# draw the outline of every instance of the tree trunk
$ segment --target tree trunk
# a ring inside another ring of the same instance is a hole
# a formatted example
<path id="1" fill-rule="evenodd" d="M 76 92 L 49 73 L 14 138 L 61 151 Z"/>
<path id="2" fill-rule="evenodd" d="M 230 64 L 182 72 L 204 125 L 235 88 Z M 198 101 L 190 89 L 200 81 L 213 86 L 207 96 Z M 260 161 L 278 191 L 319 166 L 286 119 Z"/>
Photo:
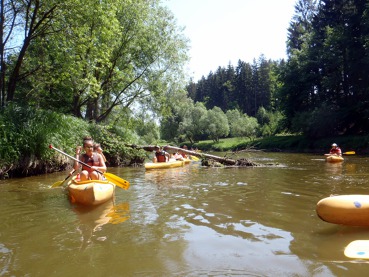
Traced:
<path id="1" fill-rule="evenodd" d="M 204 159 L 211 159 L 219 162 L 225 165 L 246 166 L 257 166 L 259 165 L 255 163 L 246 159 L 235 160 L 217 156 L 189 150 L 177 147 L 171 146 L 164 146 L 163 149 L 167 151 L 173 150 L 174 152 L 181 151 L 191 156 L 195 156 Z M 149 146 L 144 146 L 130 145 L 126 144 L 126 146 L 137 149 L 143 149 L 146 151 L 154 151 L 156 146 L 148 145 Z"/>

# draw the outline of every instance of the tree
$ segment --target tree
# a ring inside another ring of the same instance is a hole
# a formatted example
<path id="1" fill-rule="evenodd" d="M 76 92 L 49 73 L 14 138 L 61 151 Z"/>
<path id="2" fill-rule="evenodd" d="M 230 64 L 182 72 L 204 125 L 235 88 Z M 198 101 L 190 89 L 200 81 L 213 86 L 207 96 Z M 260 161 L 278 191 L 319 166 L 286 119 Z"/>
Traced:
<path id="1" fill-rule="evenodd" d="M 52 22 L 58 18 L 60 9 L 62 5 L 63 1 L 51 0 L 46 1 L 40 0 L 30 0 L 26 1 L 10 0 L 2 0 L 0 4 L 0 87 L 1 91 L 0 96 L 1 107 L 5 107 L 6 103 L 14 100 L 17 84 L 19 80 L 31 74 L 35 74 L 34 70 L 21 72 L 27 51 L 33 41 L 41 37 L 47 37 L 50 33 L 54 32 Z"/>
<path id="2" fill-rule="evenodd" d="M 187 60 L 187 39 L 181 34 L 181 30 L 175 23 L 173 16 L 166 8 L 161 6 L 159 0 L 143 0 L 133 1 L 119 0 L 115 1 L 105 0 L 94 1 L 84 0 L 65 0 L 62 5 L 58 6 L 59 16 L 52 21 L 52 29 L 58 31 L 42 36 L 37 36 L 29 48 L 29 54 L 24 62 L 24 72 L 38 72 L 23 80 L 21 89 L 17 91 L 18 97 L 29 104 L 46 108 L 57 109 L 91 121 L 101 122 L 106 120 L 110 114 L 118 109 L 125 109 L 135 105 L 139 105 L 154 112 L 165 112 L 166 93 L 170 93 L 172 83 L 181 82 L 183 78 L 182 64 Z"/>
<path id="3" fill-rule="evenodd" d="M 179 133 L 183 134 L 187 137 L 192 145 L 195 141 L 201 140 L 199 139 L 204 138 L 205 132 L 207 128 L 207 111 L 203 103 L 198 102 L 193 106 L 189 106 L 187 110 L 188 111 L 182 121 L 179 125 Z"/>
<path id="4" fill-rule="evenodd" d="M 235 109 L 233 110 L 228 110 L 226 114 L 226 115 L 228 119 L 230 130 L 230 136 L 233 137 L 249 137 L 250 139 L 256 136 L 257 135 L 257 131 L 259 126 L 257 121 L 256 118 L 247 116 L 247 114 L 243 114 L 239 111 Z"/>
<path id="5" fill-rule="evenodd" d="M 301 34 L 297 48 L 296 37 L 290 44 L 290 58 L 281 75 L 284 85 L 281 90 L 281 95 L 284 111 L 291 125 L 295 126 L 295 130 L 302 130 L 314 136 L 322 132 L 313 130 L 314 126 L 308 127 L 308 122 L 316 122 L 316 115 L 323 115 L 335 111 L 335 119 L 330 121 L 332 126 L 330 134 L 352 134 L 365 133 L 369 126 L 368 113 L 368 98 L 369 80 L 364 76 L 369 68 L 369 62 L 366 48 L 369 31 L 367 20 L 368 8 L 365 1 L 350 1 L 339 0 L 335 1 L 320 1 L 318 6 L 313 6 L 316 10 L 309 13 L 314 15 L 305 17 L 311 22 L 305 25 L 312 29 L 310 33 Z M 328 120 L 331 116 L 326 116 L 323 120 Z"/>
<path id="6" fill-rule="evenodd" d="M 204 131 L 208 136 L 211 139 L 215 142 L 218 142 L 220 138 L 225 137 L 227 137 L 229 133 L 229 126 L 227 117 L 222 110 L 218 107 L 214 107 L 214 108 L 208 111 L 207 114 L 205 121 L 206 123 L 206 127 Z"/>
<path id="7" fill-rule="evenodd" d="M 252 95 L 253 91 L 252 86 L 252 82 L 253 74 L 251 65 L 240 60 L 239 60 L 236 68 L 235 89 L 235 97 L 237 100 L 238 105 L 243 113 L 251 114 L 253 100 L 252 102 Z"/>

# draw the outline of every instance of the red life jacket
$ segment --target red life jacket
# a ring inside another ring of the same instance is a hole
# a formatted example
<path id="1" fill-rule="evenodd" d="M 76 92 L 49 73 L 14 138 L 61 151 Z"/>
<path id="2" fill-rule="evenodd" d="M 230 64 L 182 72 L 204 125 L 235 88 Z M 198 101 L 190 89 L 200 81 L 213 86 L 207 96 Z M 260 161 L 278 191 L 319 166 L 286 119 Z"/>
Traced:
<path id="1" fill-rule="evenodd" d="M 83 154 L 82 157 L 81 161 L 91 166 L 99 166 L 100 164 L 98 157 L 96 154 L 92 154 L 94 155 L 91 157 L 86 154 Z M 91 169 L 83 165 L 82 166 L 82 170 L 92 171 L 91 170 Z"/>
<path id="2" fill-rule="evenodd" d="M 341 149 L 338 147 L 334 148 L 333 147 L 330 151 L 330 154 L 336 154 L 340 155 L 341 153 Z"/>
<path id="3" fill-rule="evenodd" d="M 155 152 L 155 155 L 157 159 L 157 162 L 166 162 L 166 154 L 165 156 L 166 152 L 165 151 L 161 151 L 159 152 Z"/>

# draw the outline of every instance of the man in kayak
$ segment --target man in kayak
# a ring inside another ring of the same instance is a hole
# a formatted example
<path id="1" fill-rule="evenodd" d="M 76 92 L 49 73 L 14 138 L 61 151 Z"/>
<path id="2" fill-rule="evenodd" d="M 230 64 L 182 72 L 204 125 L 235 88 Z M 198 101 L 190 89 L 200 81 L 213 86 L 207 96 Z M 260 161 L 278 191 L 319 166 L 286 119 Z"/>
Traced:
<path id="1" fill-rule="evenodd" d="M 170 154 L 162 149 L 161 147 L 157 146 L 155 146 L 155 155 L 153 159 L 153 161 L 154 163 L 159 162 L 168 162 L 170 158 Z"/>
<path id="2" fill-rule="evenodd" d="M 91 166 L 89 167 L 82 165 L 76 161 L 74 163 L 74 169 L 77 170 L 82 166 L 82 170 L 80 174 L 80 181 L 90 180 L 103 180 L 103 175 L 95 170 L 97 170 L 103 173 L 106 172 L 106 165 L 102 156 L 98 153 L 94 151 L 94 143 L 92 137 L 85 137 L 83 141 L 83 148 L 85 153 L 81 155 L 82 146 L 77 146 L 76 151 L 76 159 L 82 162 Z"/>
<path id="3" fill-rule="evenodd" d="M 332 147 L 329 154 L 333 155 L 342 156 L 342 152 L 341 150 L 335 142 L 334 144 L 333 142 Z"/>

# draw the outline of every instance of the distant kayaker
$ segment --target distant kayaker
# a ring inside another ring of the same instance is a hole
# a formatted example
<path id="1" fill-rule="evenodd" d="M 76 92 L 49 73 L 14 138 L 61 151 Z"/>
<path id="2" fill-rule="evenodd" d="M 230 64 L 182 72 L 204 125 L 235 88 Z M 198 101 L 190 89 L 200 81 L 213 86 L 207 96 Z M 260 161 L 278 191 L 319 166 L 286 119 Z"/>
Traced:
<path id="1" fill-rule="evenodd" d="M 76 158 L 82 162 L 91 166 L 91 168 L 86 166 L 82 165 L 76 161 L 74 163 L 74 169 L 77 170 L 82 166 L 82 170 L 80 174 L 80 180 L 83 181 L 91 179 L 92 180 L 103 180 L 103 175 L 96 171 L 97 170 L 104 173 L 106 170 L 106 165 L 104 159 L 102 155 L 94 151 L 94 143 L 92 137 L 85 137 L 83 140 L 83 148 L 85 153 L 81 155 L 82 146 L 77 146 L 76 151 Z"/>
<path id="2" fill-rule="evenodd" d="M 156 145 L 154 149 L 155 151 L 155 155 L 153 159 L 153 161 L 154 163 L 159 162 L 168 162 L 170 158 L 170 154 L 162 149 L 161 147 L 157 146 Z"/>
<path id="3" fill-rule="evenodd" d="M 342 156 L 342 152 L 341 150 L 336 143 L 334 143 L 330 146 L 332 147 L 329 153 L 329 154 L 333 155 Z"/>
<path id="4" fill-rule="evenodd" d="M 184 159 L 183 155 L 178 152 L 177 152 L 173 154 L 173 159 L 177 161 L 183 161 Z"/>
<path id="5" fill-rule="evenodd" d="M 179 152 L 180 156 L 181 154 L 183 158 L 187 158 L 187 154 L 181 150 Z M 181 148 L 185 150 L 188 150 L 188 147 L 185 145 L 184 144 Z"/>

